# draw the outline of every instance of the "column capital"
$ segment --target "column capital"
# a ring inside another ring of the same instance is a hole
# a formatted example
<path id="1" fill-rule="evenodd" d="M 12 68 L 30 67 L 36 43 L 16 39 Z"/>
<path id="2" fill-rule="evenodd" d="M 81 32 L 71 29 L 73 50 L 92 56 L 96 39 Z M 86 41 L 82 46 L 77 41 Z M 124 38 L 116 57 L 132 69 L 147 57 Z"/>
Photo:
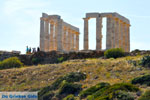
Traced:
<path id="1" fill-rule="evenodd" d="M 83 20 L 87 21 L 91 18 L 83 18 Z"/>

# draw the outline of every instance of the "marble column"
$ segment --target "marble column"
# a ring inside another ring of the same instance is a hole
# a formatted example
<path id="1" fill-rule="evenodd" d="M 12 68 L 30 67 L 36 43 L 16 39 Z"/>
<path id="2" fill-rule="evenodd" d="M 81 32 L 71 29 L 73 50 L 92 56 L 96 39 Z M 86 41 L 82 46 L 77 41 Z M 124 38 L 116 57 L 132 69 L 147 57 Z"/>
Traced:
<path id="1" fill-rule="evenodd" d="M 107 28 L 106 41 L 106 49 L 111 49 L 112 48 L 112 44 L 111 46 L 112 43 L 111 41 L 112 39 L 112 20 L 111 16 L 108 16 L 107 19 Z"/>
<path id="2" fill-rule="evenodd" d="M 112 16 L 111 21 L 111 25 L 112 23 L 111 30 L 111 48 L 115 48 L 115 20 Z"/>
<path id="3" fill-rule="evenodd" d="M 66 47 L 67 46 L 66 42 L 67 42 L 66 38 L 67 32 L 66 34 L 67 31 L 66 30 L 68 29 L 64 28 L 63 31 L 64 29 L 63 33 L 64 31 L 63 38 L 63 50 L 66 51 L 67 50 Z"/>
<path id="4" fill-rule="evenodd" d="M 72 34 L 71 39 L 71 50 L 74 50 L 74 32 L 72 30 L 72 32 L 71 36 Z"/>
<path id="5" fill-rule="evenodd" d="M 120 20 L 120 46 L 121 44 L 120 48 L 124 49 L 124 45 L 123 47 L 124 43 L 123 45 L 124 41 L 123 43 L 124 30 L 124 25 L 123 21 Z"/>
<path id="6" fill-rule="evenodd" d="M 96 20 L 96 50 L 101 50 L 102 48 L 102 17 L 97 17 Z"/>
<path id="7" fill-rule="evenodd" d="M 53 41 L 54 30 L 54 23 L 52 21 L 50 24 L 50 51 L 54 50 L 54 44 L 53 46 L 54 40 Z"/>
<path id="8" fill-rule="evenodd" d="M 82 18 L 84 19 L 84 42 L 83 40 L 84 46 L 84 50 L 88 50 L 89 49 L 88 36 L 88 20 L 90 19 L 86 18 Z"/>
<path id="9" fill-rule="evenodd" d="M 49 50 L 49 21 L 47 19 L 45 22 L 45 50 L 44 51 L 48 52 Z"/>
<path id="10" fill-rule="evenodd" d="M 129 34 L 129 25 L 127 24 L 125 24 L 125 37 L 124 35 L 125 39 L 125 52 L 129 52 L 130 51 L 129 48 L 129 37 L 130 39 Z"/>
<path id="11" fill-rule="evenodd" d="M 123 49 L 126 53 L 126 37 L 127 29 L 126 24 L 127 23 L 123 22 L 123 40 L 122 38 L 123 45 L 122 43 L 123 47 Z"/>
<path id="12" fill-rule="evenodd" d="M 69 52 L 71 49 L 71 29 L 68 29 L 68 39 L 67 43 L 68 41 L 67 45 L 68 43 L 68 48 L 67 48 Z"/>
<path id="13" fill-rule="evenodd" d="M 115 48 L 119 48 L 119 19 L 117 18 L 115 18 Z"/>
<path id="14" fill-rule="evenodd" d="M 57 34 L 57 51 L 62 51 L 62 32 L 63 34 L 62 29 L 63 28 L 62 25 L 63 21 L 60 19 L 58 19 L 58 22 L 57 31 L 58 29 Z"/>
<path id="15" fill-rule="evenodd" d="M 127 24 L 127 44 L 128 42 L 127 46 L 128 48 L 127 47 L 127 52 L 130 52 L 130 26 L 131 25 Z"/>
<path id="16" fill-rule="evenodd" d="M 57 48 L 57 31 L 58 33 L 57 27 L 57 23 L 55 23 L 55 27 L 54 25 L 55 29 L 54 34 L 54 49 L 56 52 Z"/>
<path id="17" fill-rule="evenodd" d="M 44 47 L 45 42 L 44 44 L 45 40 L 44 37 L 45 39 L 44 26 L 44 21 L 41 17 L 40 22 L 40 50 L 43 51 L 44 51 L 45 45 Z"/>
<path id="18" fill-rule="evenodd" d="M 79 33 L 77 33 L 76 36 L 76 49 L 78 52 L 79 48 Z"/>

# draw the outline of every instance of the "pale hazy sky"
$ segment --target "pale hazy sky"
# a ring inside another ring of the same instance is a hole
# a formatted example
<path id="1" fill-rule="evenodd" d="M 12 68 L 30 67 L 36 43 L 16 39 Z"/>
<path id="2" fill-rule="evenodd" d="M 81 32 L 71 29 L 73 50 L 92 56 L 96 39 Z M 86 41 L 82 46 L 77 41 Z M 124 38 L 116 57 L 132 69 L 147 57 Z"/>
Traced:
<path id="1" fill-rule="evenodd" d="M 85 15 L 85 13 L 92 12 L 117 12 L 122 15 L 126 17 L 130 20 L 131 26 L 131 33 L 130 31 L 131 37 L 131 50 L 138 49 L 143 49 L 147 50 L 150 49 L 149 45 L 150 41 L 150 1 L 148 0 L 0 0 L 0 50 L 5 50 L 9 51 L 14 50 L 18 50 L 24 53 L 27 45 L 32 47 L 36 47 L 39 46 L 40 18 L 42 14 L 42 12 L 44 12 L 50 15 L 53 14 L 57 14 L 61 16 L 63 20 L 71 24 L 80 28 L 80 49 L 84 48 L 83 47 L 83 19 L 82 19 Z M 90 49 L 95 49 L 95 44 L 96 26 L 95 19 L 92 19 L 89 21 L 90 27 L 89 31 L 90 35 Z M 105 38 L 106 30 L 107 29 L 103 28 L 103 48 L 105 48 Z M 102 20 L 104 21 L 103 25 L 105 28 L 106 22 L 105 24 L 106 19 Z"/>

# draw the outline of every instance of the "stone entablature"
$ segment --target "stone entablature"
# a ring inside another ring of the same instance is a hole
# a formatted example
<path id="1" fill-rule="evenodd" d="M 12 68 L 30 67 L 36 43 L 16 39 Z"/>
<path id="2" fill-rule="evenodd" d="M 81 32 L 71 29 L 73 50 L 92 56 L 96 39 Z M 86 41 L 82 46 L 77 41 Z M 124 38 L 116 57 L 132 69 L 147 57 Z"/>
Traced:
<path id="1" fill-rule="evenodd" d="M 117 13 L 87 13 L 85 18 L 83 18 L 84 20 L 84 50 L 89 50 L 88 33 L 89 35 L 88 28 L 89 28 L 88 25 L 88 20 L 91 18 L 96 18 L 96 50 L 101 50 L 102 48 L 102 18 L 105 17 L 107 18 L 107 26 L 106 30 L 107 28 L 106 41 L 106 49 L 116 48 L 120 48 L 124 49 L 125 52 L 129 52 L 130 50 L 130 21 L 126 18 Z"/>
<path id="2" fill-rule="evenodd" d="M 40 21 L 40 47 L 41 51 L 45 51 L 46 52 L 55 50 L 56 51 L 67 51 L 65 52 L 74 51 L 78 51 L 79 49 L 79 28 L 76 27 L 69 24 L 65 22 L 61 19 L 61 16 L 57 15 L 49 15 L 45 13 L 43 13 L 41 18 L 40 19 L 41 23 Z"/>

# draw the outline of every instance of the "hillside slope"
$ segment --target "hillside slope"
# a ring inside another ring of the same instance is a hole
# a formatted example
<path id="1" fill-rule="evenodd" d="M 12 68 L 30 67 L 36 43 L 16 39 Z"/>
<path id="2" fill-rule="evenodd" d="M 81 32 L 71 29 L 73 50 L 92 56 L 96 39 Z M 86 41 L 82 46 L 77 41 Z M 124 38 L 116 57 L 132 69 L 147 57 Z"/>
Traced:
<path id="1" fill-rule="evenodd" d="M 100 82 L 108 82 L 111 84 L 124 82 L 128 82 L 135 77 L 150 73 L 150 70 L 144 68 L 140 66 L 136 66 L 131 62 L 138 61 L 143 56 L 137 56 L 135 57 L 127 57 L 115 59 L 98 59 L 72 60 L 68 61 L 58 64 L 54 64 L 42 65 L 25 67 L 21 68 L 4 70 L 0 70 L 0 91 L 16 91 L 35 90 L 39 90 L 39 89 L 49 85 L 53 82 L 59 77 L 64 75 L 67 73 L 72 72 L 76 72 L 80 71 L 83 72 L 87 74 L 87 79 L 83 81 L 80 81 L 80 83 L 84 84 L 82 88 L 86 88 L 94 85 Z"/>

